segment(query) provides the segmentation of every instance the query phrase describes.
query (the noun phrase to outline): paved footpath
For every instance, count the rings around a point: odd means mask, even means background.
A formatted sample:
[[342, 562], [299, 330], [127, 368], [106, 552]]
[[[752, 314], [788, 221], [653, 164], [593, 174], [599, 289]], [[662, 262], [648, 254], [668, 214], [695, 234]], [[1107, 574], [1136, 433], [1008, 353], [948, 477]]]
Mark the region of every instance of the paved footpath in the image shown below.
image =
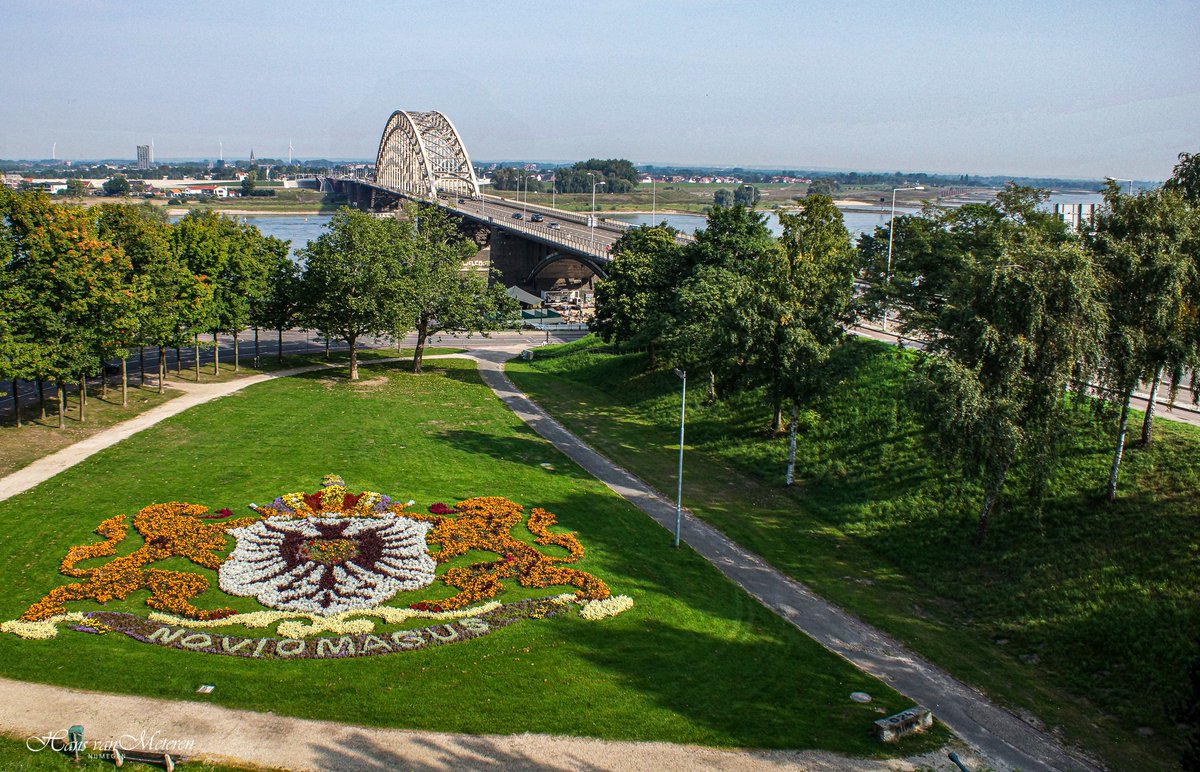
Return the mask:
[[[929, 709], [956, 734], [1001, 768], [1028, 770], [1094, 770], [1094, 765], [1068, 752], [1055, 739], [988, 700], [983, 694], [904, 648], [900, 643], [823, 599], [804, 586], [786, 576], [703, 521], [685, 512], [682, 530], [683, 541], [759, 601], [825, 647]], [[592, 475], [673, 533], [675, 522], [675, 504], [636, 477], [592, 449], [519, 391], [502, 372], [507, 352], [475, 352], [483, 380], [516, 415]]]
[[[197, 742], [197, 750], [264, 765], [297, 768], [379, 769], [384, 768], [443, 769], [460, 767], [639, 769], [684, 768], [910, 769], [917, 766], [938, 766], [936, 757], [885, 763], [846, 759], [823, 753], [735, 752], [660, 743], [616, 743], [585, 739], [536, 736], [490, 737], [362, 728], [139, 697], [100, 694], [0, 679], [0, 730], [11, 735], [50, 731], [72, 715], [95, 727], [93, 738], [124, 734], [153, 720], [153, 731]], [[819, 597], [689, 513], [684, 512], [683, 540], [752, 596], [829, 649], [933, 711], [934, 715], [1000, 770], [1087, 770], [1095, 767], [1065, 751], [1054, 739], [989, 701], [985, 696], [910, 652], [895, 641]], [[511, 345], [493, 345], [463, 354], [430, 356], [426, 359], [473, 357], [486, 384], [517, 416], [592, 475], [673, 532], [675, 504], [574, 436], [521, 392], [503, 374], [503, 363], [516, 352]], [[40, 460], [0, 480], [0, 501], [25, 491], [107, 447], [184, 410], [270, 379], [346, 365], [342, 363], [301, 367], [228, 382], [190, 387], [182, 396]], [[398, 361], [390, 359], [363, 362], [367, 365]]]

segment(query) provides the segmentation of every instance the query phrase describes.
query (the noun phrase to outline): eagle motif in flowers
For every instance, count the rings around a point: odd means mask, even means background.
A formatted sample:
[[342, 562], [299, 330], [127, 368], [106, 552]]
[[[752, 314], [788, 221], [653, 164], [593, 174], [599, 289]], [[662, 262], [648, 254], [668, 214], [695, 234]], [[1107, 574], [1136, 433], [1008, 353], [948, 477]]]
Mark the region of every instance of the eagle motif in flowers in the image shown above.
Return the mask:
[[[538, 507], [529, 511], [503, 497], [478, 497], [450, 505], [435, 503], [426, 514], [377, 492], [350, 493], [340, 477], [329, 475], [316, 493], [288, 493], [263, 506], [252, 504], [253, 517], [233, 518], [231, 511], [178, 502], [147, 506], [132, 517], [132, 526], [142, 543], [132, 550], [121, 549], [132, 538], [125, 514], [108, 518], [95, 530], [105, 540], [71, 548], [60, 564], [62, 574], [80, 580], [54, 588], [16, 620], [0, 623], [0, 630], [31, 638], [54, 638], [60, 623], [94, 634], [116, 630], [141, 640], [192, 650], [255, 656], [284, 656], [307, 651], [358, 655], [422, 647], [413, 641], [436, 643], [473, 637], [521, 618], [552, 615], [578, 604], [585, 619], [610, 617], [633, 606], [626, 596], [613, 597], [604, 580], [570, 566], [585, 553], [575, 534], [551, 531], [556, 516]], [[70, 612], [67, 603], [89, 600], [102, 604], [126, 599], [142, 589], [148, 592], [149, 619], [122, 611]], [[223, 594], [255, 599], [264, 609], [239, 612], [227, 606], [201, 608], [195, 601], [211, 589], [212, 571]], [[573, 592], [503, 604], [493, 600], [504, 591], [507, 581], [528, 588], [572, 587]], [[277, 639], [230, 638], [196, 630], [239, 624], [250, 627], [276, 626]], [[401, 626], [415, 618], [443, 621], [442, 629], [376, 631], [376, 625]], [[198, 566], [196, 571], [162, 568], [160, 562], [181, 557]], [[492, 552], [497, 558], [473, 564], [461, 559], [472, 551]], [[388, 605], [398, 594], [427, 592], [404, 606]], [[327, 638], [306, 644], [303, 639], [324, 632], [342, 635], [336, 648]], [[522, 523], [533, 538], [533, 544], [512, 535]], [[566, 555], [550, 555], [538, 547], [560, 547]], [[112, 559], [88, 568], [79, 565], [100, 558]]]

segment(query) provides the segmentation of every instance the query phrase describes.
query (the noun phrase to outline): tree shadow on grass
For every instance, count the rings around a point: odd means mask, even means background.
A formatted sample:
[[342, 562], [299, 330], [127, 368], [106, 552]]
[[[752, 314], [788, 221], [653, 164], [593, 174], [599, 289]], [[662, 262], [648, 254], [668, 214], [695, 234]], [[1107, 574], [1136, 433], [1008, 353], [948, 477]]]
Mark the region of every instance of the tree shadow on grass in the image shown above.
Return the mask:
[[485, 456], [496, 460], [531, 466], [549, 465], [546, 471], [579, 479], [592, 479], [589, 475], [544, 440], [529, 430], [523, 430], [519, 435], [494, 435], [472, 430], [452, 429], [439, 431], [436, 436], [443, 442], [462, 452]]

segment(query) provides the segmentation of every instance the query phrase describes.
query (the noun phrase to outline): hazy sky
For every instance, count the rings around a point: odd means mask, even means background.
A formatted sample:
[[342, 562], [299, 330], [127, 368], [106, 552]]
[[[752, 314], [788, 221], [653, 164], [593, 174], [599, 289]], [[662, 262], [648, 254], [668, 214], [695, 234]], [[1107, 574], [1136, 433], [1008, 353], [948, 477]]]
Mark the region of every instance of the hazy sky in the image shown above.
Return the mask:
[[1200, 152], [1200, 6], [1195, 2], [946, 1], [836, 2], [603, 2], [418, 1], [390, 2], [137, 2], [0, 0], [5, 68], [0, 83], [0, 158], [46, 158], [56, 141], [58, 158], [134, 157], [134, 145], [155, 140], [156, 157], [216, 157], [221, 138], [226, 158], [285, 156], [291, 138], [297, 157], [374, 157], [380, 131], [392, 110], [441, 110], [456, 124], [474, 160], [626, 157], [636, 162], [1158, 179], [1168, 176], [1179, 151]]

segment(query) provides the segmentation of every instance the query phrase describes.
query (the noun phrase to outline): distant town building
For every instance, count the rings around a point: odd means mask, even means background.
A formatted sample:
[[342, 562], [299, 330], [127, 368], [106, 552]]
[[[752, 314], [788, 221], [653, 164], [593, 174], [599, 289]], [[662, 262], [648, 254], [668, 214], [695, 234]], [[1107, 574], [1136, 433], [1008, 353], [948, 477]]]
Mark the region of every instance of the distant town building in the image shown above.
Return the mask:
[[146, 170], [151, 168], [153, 163], [153, 153], [151, 145], [137, 145], [137, 168], [140, 170]]
[[1064, 221], [1071, 230], [1079, 230], [1082, 225], [1092, 223], [1101, 205], [1094, 203], [1054, 203], [1054, 213], [1060, 220]]

